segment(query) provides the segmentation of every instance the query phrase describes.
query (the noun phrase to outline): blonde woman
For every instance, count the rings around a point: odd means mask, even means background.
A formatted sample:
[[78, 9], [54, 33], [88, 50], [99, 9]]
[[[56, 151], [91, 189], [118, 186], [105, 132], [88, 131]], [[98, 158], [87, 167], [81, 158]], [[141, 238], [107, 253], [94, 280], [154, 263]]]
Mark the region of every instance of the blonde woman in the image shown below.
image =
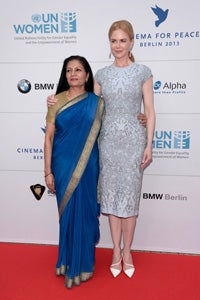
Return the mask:
[[[104, 99], [106, 113], [103, 122], [100, 134], [100, 171], [101, 213], [108, 215], [113, 245], [113, 256], [110, 270], [115, 278], [123, 271], [130, 279], [134, 273], [135, 269], [132, 258], [131, 249], [137, 217], [138, 217], [143, 174], [144, 169], [152, 162], [152, 144], [155, 122], [155, 117], [153, 97], [153, 89], [152, 72], [147, 66], [135, 63], [134, 58], [131, 51], [134, 43], [134, 34], [132, 26], [127, 20], [121, 20], [113, 23], [110, 28], [108, 34], [111, 52], [114, 58], [114, 62], [110, 65], [98, 70], [95, 76], [95, 85], [94, 92], [98, 95], [102, 95]], [[140, 114], [142, 102], [144, 106], [144, 112], [147, 118], [147, 123], [146, 127], [142, 126], [137, 117]]]

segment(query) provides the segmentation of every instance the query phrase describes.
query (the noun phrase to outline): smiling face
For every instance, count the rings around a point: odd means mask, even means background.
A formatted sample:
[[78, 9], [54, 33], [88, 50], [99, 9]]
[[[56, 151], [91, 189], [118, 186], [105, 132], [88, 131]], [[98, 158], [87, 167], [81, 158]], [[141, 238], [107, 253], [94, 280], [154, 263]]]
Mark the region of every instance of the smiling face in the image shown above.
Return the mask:
[[79, 60], [73, 60], [69, 61], [66, 67], [66, 78], [68, 83], [70, 87], [83, 87], [85, 86], [85, 82], [88, 80], [89, 74], [87, 74], [84, 67]]
[[117, 29], [113, 31], [110, 36], [110, 43], [111, 51], [113, 55], [116, 59], [120, 59], [128, 57], [129, 53], [131, 50], [133, 46], [133, 39], [130, 39], [129, 35], [124, 31], [121, 29]]

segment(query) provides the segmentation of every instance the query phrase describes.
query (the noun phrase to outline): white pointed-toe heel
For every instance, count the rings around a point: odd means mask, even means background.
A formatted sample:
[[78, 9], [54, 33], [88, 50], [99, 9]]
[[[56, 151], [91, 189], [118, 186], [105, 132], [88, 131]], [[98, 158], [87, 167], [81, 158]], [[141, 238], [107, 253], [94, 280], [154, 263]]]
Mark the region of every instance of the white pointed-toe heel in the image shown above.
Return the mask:
[[115, 267], [120, 266], [121, 266], [121, 263], [122, 259], [120, 259], [120, 261], [111, 265], [110, 268], [110, 270], [114, 278], [115, 276], [115, 278], [121, 273], [122, 269], [122, 268], [119, 269]]
[[130, 278], [132, 277], [135, 271], [135, 268], [133, 264], [129, 264], [125, 262], [124, 261], [124, 266], [130, 267], [127, 269], [126, 270], [123, 266], [123, 270], [126, 275]]

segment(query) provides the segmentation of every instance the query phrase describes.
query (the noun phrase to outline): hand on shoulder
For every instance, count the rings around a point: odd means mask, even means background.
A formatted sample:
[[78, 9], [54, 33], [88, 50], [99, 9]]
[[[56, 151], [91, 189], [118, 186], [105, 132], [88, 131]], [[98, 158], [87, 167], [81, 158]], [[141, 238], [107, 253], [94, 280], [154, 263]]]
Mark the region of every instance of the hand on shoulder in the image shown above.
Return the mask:
[[47, 98], [47, 107], [50, 107], [54, 105], [57, 101], [57, 99], [55, 95], [53, 93], [51, 96], [50, 94]]

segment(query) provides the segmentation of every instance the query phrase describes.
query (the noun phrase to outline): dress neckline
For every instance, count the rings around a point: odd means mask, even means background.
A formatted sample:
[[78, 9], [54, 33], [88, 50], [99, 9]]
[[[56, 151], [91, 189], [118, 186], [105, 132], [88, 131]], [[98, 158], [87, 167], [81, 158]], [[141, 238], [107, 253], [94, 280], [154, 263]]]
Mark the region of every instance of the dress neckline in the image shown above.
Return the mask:
[[130, 68], [135, 65], [135, 62], [131, 63], [130, 65], [119, 67], [121, 66], [117, 66], [113, 63], [111, 66], [114, 68], [119, 69], [125, 69]]

